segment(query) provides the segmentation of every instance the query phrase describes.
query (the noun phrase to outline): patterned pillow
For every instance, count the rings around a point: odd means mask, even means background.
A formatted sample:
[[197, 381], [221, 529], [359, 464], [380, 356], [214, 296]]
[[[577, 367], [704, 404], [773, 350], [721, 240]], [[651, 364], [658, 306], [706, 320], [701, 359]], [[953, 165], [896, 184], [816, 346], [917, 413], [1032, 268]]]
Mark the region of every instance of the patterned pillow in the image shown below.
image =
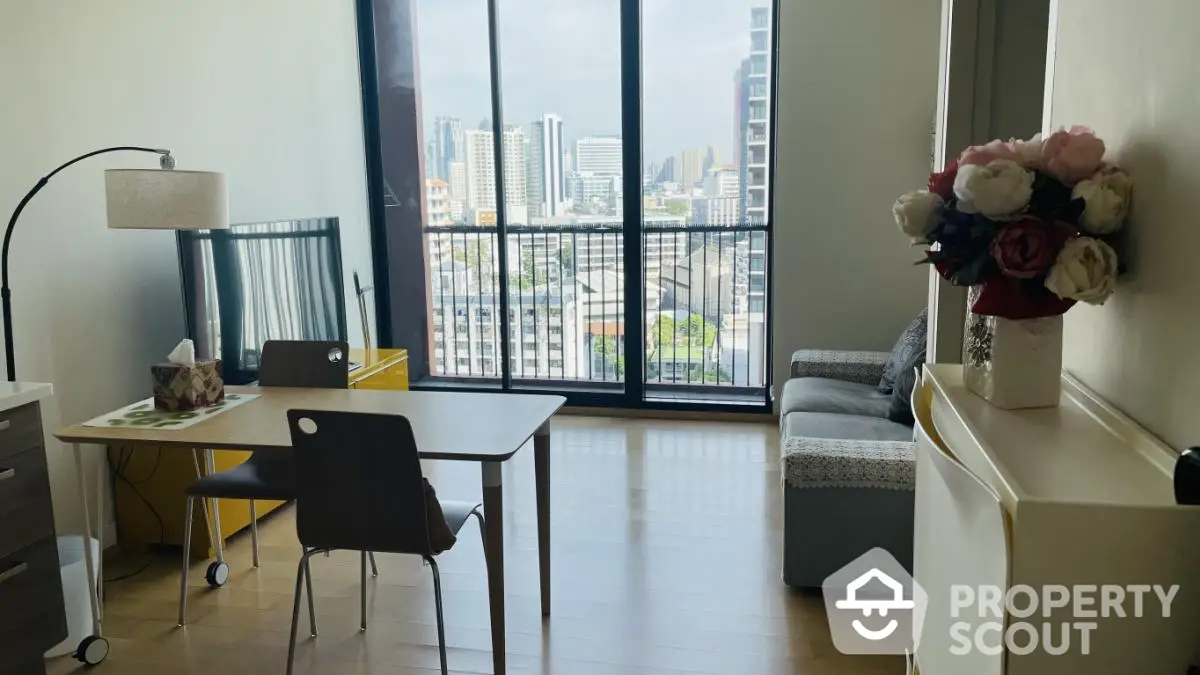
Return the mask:
[[916, 424], [911, 404], [911, 396], [918, 380], [918, 374], [926, 360], [926, 348], [923, 343], [920, 348], [910, 356], [909, 360], [904, 364], [894, 384], [887, 418], [892, 421], [909, 426]]
[[888, 394], [892, 393], [895, 383], [901, 372], [905, 363], [911, 360], [914, 353], [918, 350], [924, 353], [926, 346], [927, 322], [927, 308], [922, 310], [904, 331], [892, 349], [891, 354], [884, 367], [881, 379], [877, 388], [880, 393]]

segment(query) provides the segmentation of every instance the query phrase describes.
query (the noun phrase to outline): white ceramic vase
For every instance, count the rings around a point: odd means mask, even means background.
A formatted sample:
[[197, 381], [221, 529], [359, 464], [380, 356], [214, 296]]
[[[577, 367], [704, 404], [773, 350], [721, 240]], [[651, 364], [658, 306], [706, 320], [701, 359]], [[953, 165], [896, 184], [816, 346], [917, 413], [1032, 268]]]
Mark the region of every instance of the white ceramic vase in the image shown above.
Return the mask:
[[[1021, 320], [1013, 320], [968, 313], [964, 338], [964, 379], [966, 388], [1000, 409], [1019, 409], [1058, 406], [1061, 383], [1063, 316]], [[973, 304], [976, 290], [972, 289], [969, 302]]]

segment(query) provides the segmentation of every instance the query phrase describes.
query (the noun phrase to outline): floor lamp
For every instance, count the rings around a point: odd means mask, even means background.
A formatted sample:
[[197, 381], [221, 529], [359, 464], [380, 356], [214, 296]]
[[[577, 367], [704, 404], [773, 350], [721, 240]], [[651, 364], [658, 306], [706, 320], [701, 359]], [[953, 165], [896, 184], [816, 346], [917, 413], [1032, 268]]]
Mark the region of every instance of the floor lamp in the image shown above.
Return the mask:
[[9, 271], [10, 244], [15, 224], [28, 203], [57, 174], [78, 162], [100, 154], [129, 151], [160, 154], [160, 169], [113, 169], [105, 171], [105, 180], [108, 227], [114, 229], [150, 229], [195, 230], [223, 229], [229, 227], [228, 204], [225, 177], [222, 173], [175, 170], [175, 162], [169, 150], [134, 146], [116, 146], [91, 151], [65, 162], [40, 179], [19, 202], [7, 225], [0, 254], [0, 295], [2, 301], [6, 372], [10, 382], [16, 382]]

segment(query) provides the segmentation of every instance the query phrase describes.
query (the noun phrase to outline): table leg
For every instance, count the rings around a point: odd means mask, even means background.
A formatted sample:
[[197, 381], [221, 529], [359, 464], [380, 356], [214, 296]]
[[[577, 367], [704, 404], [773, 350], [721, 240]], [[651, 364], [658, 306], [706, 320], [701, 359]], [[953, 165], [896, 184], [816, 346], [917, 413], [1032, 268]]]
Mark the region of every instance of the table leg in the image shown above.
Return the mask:
[[[84, 470], [81, 448], [80, 444], [73, 444], [74, 461], [76, 466], [80, 493], [84, 532], [84, 555], [85, 569], [88, 577], [89, 599], [93, 625], [92, 634], [96, 636], [101, 636], [102, 625], [98, 584], [89, 583], [93, 579], [98, 579], [95, 575], [97, 566], [90, 543], [93, 537], [92, 526], [88, 504], [88, 492]], [[104, 495], [100, 494], [97, 499], [102, 499]]]
[[534, 436], [534, 449], [539, 557], [541, 609], [543, 617], [548, 617], [551, 612], [551, 588], [550, 503], [550, 424], [548, 420]]
[[505, 628], [504, 554], [503, 547], [503, 498], [501, 464], [497, 462], [482, 462], [483, 499], [486, 530], [484, 541], [487, 570], [494, 671], [494, 675], [506, 675]]
[[[103, 617], [104, 604], [103, 569], [105, 518], [104, 508], [105, 502], [105, 486], [108, 473], [108, 464], [106, 460], [97, 470], [96, 513], [95, 523], [96, 529], [97, 549], [100, 555], [96, 560], [97, 597], [100, 617]], [[90, 548], [90, 541], [85, 540], [87, 547]]]

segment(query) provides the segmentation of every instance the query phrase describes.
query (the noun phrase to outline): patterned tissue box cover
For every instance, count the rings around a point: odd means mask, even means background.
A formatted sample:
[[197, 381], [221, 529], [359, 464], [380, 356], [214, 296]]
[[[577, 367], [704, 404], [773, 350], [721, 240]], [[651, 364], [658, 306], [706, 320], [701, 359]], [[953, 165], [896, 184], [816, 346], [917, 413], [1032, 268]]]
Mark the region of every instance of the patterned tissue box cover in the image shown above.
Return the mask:
[[169, 411], [185, 411], [212, 405], [224, 400], [225, 394], [220, 360], [198, 362], [193, 366], [188, 366], [173, 364], [159, 364], [151, 366], [154, 402], [156, 408]]

